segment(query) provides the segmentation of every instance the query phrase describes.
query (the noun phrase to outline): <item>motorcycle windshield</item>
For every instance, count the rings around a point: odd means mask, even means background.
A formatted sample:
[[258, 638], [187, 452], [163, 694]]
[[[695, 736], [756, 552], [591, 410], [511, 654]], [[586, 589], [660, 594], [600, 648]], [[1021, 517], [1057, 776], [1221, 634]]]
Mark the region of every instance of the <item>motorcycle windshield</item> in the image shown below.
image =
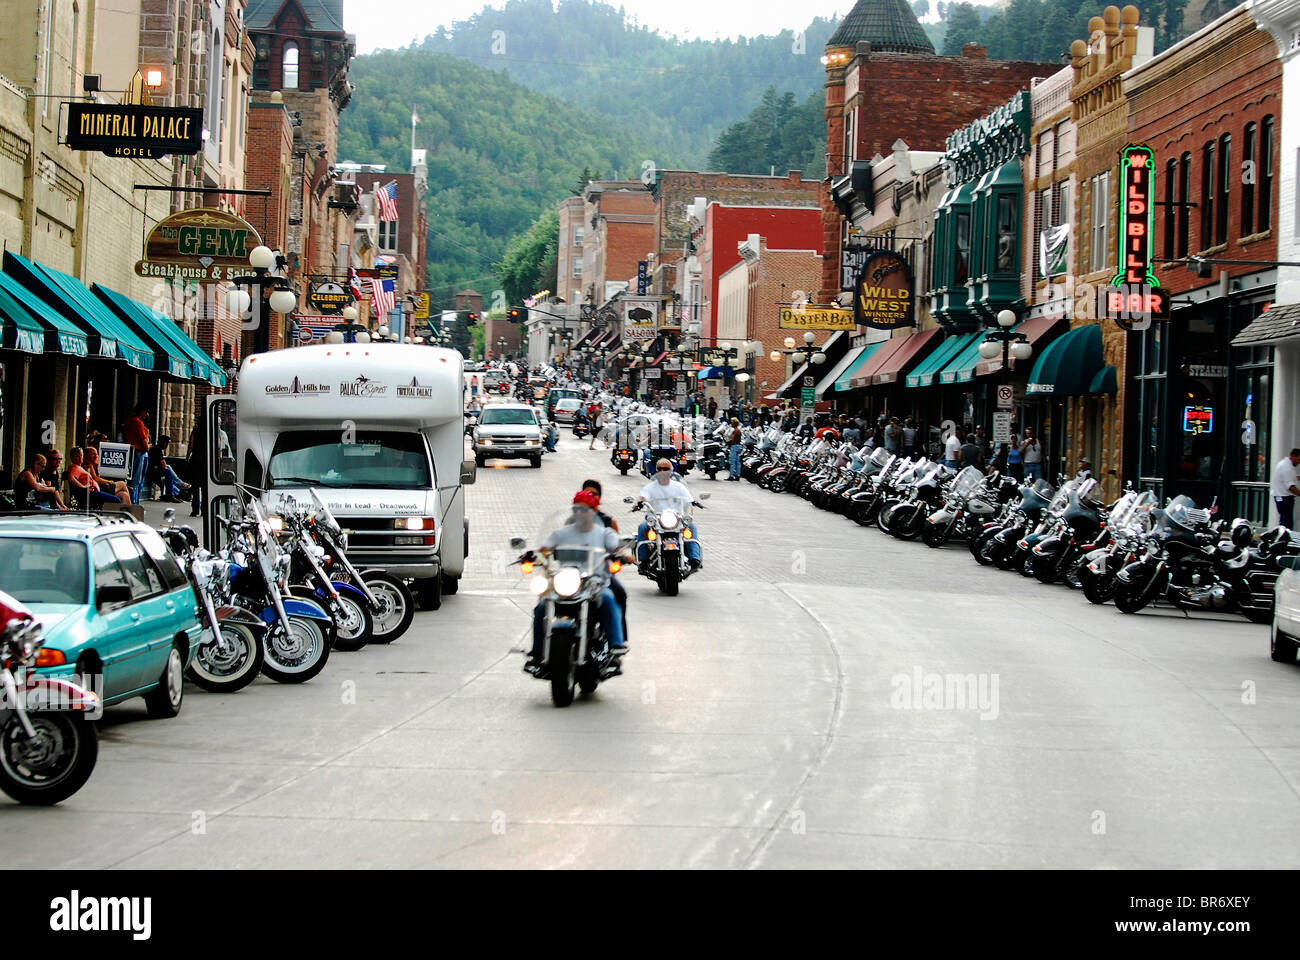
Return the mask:
[[315, 488], [308, 488], [314, 505], [317, 522], [336, 533], [342, 530], [329, 508], [324, 502]]
[[1180, 495], [1172, 500], [1166, 507], [1164, 513], [1164, 523], [1182, 531], [1192, 531], [1209, 522], [1208, 511], [1195, 507], [1195, 502], [1190, 498], [1184, 495]]
[[881, 468], [887, 466], [892, 459], [892, 455], [882, 447], [877, 447], [871, 452], [870, 459], [871, 463]]
[[959, 498], [967, 498], [980, 488], [984, 481], [984, 475], [977, 467], [966, 467], [958, 473], [952, 487], [952, 494]]

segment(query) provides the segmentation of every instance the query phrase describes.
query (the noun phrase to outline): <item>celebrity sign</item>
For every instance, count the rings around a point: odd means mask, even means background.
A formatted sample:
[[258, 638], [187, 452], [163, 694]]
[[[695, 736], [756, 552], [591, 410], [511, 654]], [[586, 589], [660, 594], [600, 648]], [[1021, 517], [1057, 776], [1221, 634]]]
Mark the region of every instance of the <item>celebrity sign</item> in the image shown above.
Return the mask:
[[916, 325], [913, 316], [913, 284], [910, 269], [905, 259], [895, 252], [882, 250], [872, 254], [864, 264], [855, 289], [854, 312], [856, 323], [878, 329], [892, 329]]
[[1160, 286], [1152, 268], [1152, 247], [1154, 240], [1154, 203], [1155, 158], [1153, 149], [1145, 145], [1129, 145], [1121, 153], [1121, 183], [1123, 192], [1120, 199], [1119, 271], [1108, 288], [1100, 288], [1098, 295], [1098, 315], [1113, 318], [1125, 329], [1140, 330], [1148, 328], [1152, 318], [1166, 318], [1169, 314], [1169, 296]]
[[99, 151], [109, 156], [154, 159], [169, 155], [194, 155], [202, 149], [202, 108], [123, 104], [100, 104], [84, 102], [68, 102], [67, 145], [73, 150]]

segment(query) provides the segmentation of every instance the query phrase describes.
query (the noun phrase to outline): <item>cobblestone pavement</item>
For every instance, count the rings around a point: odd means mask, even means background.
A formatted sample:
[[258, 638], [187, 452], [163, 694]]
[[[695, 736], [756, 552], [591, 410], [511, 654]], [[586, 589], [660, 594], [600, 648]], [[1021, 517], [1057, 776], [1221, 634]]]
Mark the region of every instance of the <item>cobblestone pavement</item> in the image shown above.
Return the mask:
[[7, 807], [10, 864], [47, 867], [526, 866], [1297, 867], [1300, 863], [1300, 672], [1269, 661], [1267, 629], [1230, 618], [1187, 617], [1165, 610], [1129, 618], [1069, 592], [975, 565], [962, 545], [937, 551], [893, 539], [752, 486], [687, 478], [694, 491], [714, 494], [699, 518], [707, 566], [672, 599], [659, 595], [649, 580], [626, 574], [632, 651], [624, 675], [562, 711], [509, 651], [528, 630], [530, 602], [507, 543], [512, 534], [534, 539], [542, 517], [567, 503], [586, 475], [606, 483], [605, 507], [619, 519], [643, 478], [618, 476], [608, 458], [567, 434], [538, 470], [522, 462], [483, 469], [468, 493], [472, 553], [461, 591], [392, 646], [335, 654], [321, 676], [299, 687], [260, 681], [232, 696], [189, 688], [180, 718], [149, 722], [138, 704], [108, 710], [99, 764], [88, 786], [54, 811]]

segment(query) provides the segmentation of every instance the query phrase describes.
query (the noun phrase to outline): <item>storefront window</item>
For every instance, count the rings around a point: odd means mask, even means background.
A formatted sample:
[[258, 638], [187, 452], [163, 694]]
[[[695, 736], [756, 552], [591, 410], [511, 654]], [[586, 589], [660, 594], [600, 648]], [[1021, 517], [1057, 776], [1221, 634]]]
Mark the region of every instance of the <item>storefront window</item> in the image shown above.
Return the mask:
[[956, 215], [955, 222], [956, 241], [955, 242], [956, 268], [954, 280], [956, 286], [964, 286], [969, 277], [970, 235], [970, 213], [961, 212]]
[[1189, 318], [1182, 338], [1177, 402], [1173, 405], [1180, 421], [1178, 425], [1180, 460], [1177, 466], [1178, 480], [1208, 482], [1218, 480], [1223, 447], [1227, 370], [1212, 317], [1198, 313]]
[[997, 215], [997, 240], [995, 272], [1001, 274], [1016, 272], [1016, 228], [1017, 222], [1015, 197], [1001, 194], [998, 198]]
[[1164, 464], [1161, 454], [1163, 447], [1164, 412], [1166, 408], [1166, 368], [1168, 335], [1163, 322], [1155, 322], [1142, 336], [1137, 382], [1140, 419], [1137, 443], [1138, 474], [1144, 481], [1144, 487], [1160, 490], [1163, 485]]

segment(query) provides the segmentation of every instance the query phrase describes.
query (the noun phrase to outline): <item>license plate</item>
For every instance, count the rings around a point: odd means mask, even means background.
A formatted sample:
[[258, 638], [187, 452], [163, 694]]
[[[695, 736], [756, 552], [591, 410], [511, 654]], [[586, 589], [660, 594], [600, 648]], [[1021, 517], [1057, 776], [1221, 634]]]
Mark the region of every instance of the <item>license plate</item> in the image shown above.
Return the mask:
[[663, 544], [664, 549], [669, 550], [678, 550], [678, 544], [674, 541], [665, 541]]
[[394, 545], [399, 546], [421, 546], [424, 538], [416, 536], [399, 536], [394, 538]]

